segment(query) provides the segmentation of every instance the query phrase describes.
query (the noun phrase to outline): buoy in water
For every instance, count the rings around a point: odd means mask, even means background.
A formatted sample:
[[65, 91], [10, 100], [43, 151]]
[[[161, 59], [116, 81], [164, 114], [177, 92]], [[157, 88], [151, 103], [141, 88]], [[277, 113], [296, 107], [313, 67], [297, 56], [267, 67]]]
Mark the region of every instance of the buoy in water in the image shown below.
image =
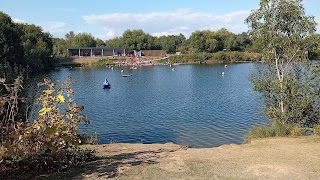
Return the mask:
[[227, 65], [225, 63], [224, 67], [227, 68]]
[[225, 74], [225, 72], [222, 72], [221, 75], [224, 76]]

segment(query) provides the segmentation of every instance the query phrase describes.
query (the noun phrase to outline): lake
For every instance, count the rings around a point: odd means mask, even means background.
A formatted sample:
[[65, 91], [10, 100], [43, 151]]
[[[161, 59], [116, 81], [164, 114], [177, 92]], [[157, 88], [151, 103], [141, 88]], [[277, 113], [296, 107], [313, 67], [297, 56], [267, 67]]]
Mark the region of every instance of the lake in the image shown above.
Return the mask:
[[[227, 68], [222, 65], [187, 65], [138, 67], [135, 71], [125, 67], [117, 67], [113, 69], [107, 67], [99, 68], [63, 68], [51, 72], [47, 75], [54, 80], [60, 79], [65, 80], [69, 75], [78, 82], [72, 85], [75, 92], [75, 102], [85, 106], [84, 112], [91, 121], [89, 125], [81, 125], [81, 132], [91, 133], [97, 131], [100, 143], [118, 142], [133, 143], [162, 143], [171, 142], [198, 147], [212, 147], [232, 143], [242, 143], [245, 135], [252, 126], [266, 122], [262, 113], [262, 103], [259, 94], [252, 91], [248, 77], [250, 69], [254, 67], [254, 63], [241, 63], [239, 64], [229, 64]], [[102, 84], [106, 77], [109, 81], [112, 89], [102, 89]], [[123, 68], [125, 74], [133, 74], [129, 77], [122, 77], [120, 72]], [[222, 77], [222, 72], [226, 73]]]

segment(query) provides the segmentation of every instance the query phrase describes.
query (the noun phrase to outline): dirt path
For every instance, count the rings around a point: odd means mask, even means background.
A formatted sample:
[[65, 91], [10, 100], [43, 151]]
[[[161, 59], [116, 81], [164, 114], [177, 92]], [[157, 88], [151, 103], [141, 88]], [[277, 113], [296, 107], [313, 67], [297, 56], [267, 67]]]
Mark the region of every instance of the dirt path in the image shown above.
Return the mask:
[[186, 148], [179, 145], [171, 144], [153, 144], [149, 145], [143, 144], [118, 144], [85, 146], [96, 151], [96, 155], [100, 158], [98, 160], [91, 162], [84, 168], [76, 169], [63, 173], [49, 177], [49, 179], [105, 179], [109, 178], [116, 179], [206, 179], [320, 179], [320, 139], [317, 135], [308, 137], [290, 138], [278, 138], [255, 140], [249, 144], [237, 145], [225, 145], [214, 148], [203, 148], [199, 149], [193, 148]]

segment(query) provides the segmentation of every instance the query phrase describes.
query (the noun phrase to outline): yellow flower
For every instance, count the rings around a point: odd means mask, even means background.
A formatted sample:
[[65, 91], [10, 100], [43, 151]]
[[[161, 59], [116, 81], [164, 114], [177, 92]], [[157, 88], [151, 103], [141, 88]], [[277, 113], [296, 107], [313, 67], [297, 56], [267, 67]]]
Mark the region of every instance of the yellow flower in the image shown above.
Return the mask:
[[39, 116], [43, 116], [44, 115], [52, 109], [50, 108], [43, 107], [38, 113], [39, 113]]
[[38, 131], [41, 127], [39, 124], [36, 124], [35, 127]]
[[62, 103], [66, 101], [65, 100], [64, 96], [60, 95], [59, 94], [56, 98], [56, 100], [58, 103]]

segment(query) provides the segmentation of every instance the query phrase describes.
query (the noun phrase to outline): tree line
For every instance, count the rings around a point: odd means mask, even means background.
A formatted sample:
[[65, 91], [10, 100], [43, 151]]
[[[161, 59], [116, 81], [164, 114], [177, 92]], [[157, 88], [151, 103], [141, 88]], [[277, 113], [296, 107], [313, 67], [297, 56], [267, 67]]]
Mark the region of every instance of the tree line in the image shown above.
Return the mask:
[[[83, 33], [75, 34], [72, 30], [65, 35], [65, 38], [53, 38], [54, 45], [53, 46], [53, 54], [57, 57], [63, 57], [67, 56], [67, 48], [72, 47], [112, 47], [116, 48], [118, 47], [125, 48], [129, 52], [135, 50], [164, 50], [166, 53], [171, 54], [178, 52], [185, 54], [191, 54], [204, 52], [205, 53], [213, 53], [221, 51], [244, 51], [249, 52], [262, 53], [261, 47], [264, 40], [258, 39], [253, 39], [246, 31], [239, 34], [235, 34], [224, 28], [216, 31], [206, 30], [200, 30], [193, 32], [188, 39], [183, 34], [175, 35], [170, 35], [157, 37], [149, 34], [140, 29], [138, 30], [126, 30], [121, 36], [110, 39], [104, 41], [98, 38], [94, 38], [90, 33]], [[309, 58], [316, 59], [320, 57], [320, 47], [318, 48], [309, 49]], [[315, 34], [311, 37], [319, 43], [320, 43], [320, 34]]]
[[0, 63], [2, 64], [7, 62], [11, 64], [11, 65], [16, 64], [26, 67], [31, 71], [37, 71], [45, 69], [50, 67], [52, 62], [53, 54], [52, 55], [53, 45], [52, 36], [49, 32], [44, 32], [41, 27], [31, 24], [14, 23], [11, 18], [11, 17], [4, 13], [0, 11]]
[[[67, 56], [67, 48], [74, 47], [123, 47], [129, 52], [135, 50], [163, 50], [169, 54], [180, 52], [184, 54], [205, 53], [213, 53], [221, 51], [247, 51], [251, 52], [262, 53], [261, 47], [265, 40], [251, 38], [253, 37], [246, 32], [235, 34], [224, 28], [216, 31], [206, 30], [199, 30], [192, 33], [188, 39], [183, 34], [162, 36], [158, 37], [146, 33], [142, 30], [129, 29], [123, 32], [121, 36], [106, 40], [99, 39], [86, 32], [76, 34], [72, 31], [68, 32], [64, 38], [55, 38], [48, 32], [43, 31], [41, 27], [33, 24], [21, 23], [14, 23], [9, 15], [0, 11], [0, 49], [0, 63], [7, 62], [11, 64], [18, 64], [27, 67], [31, 70], [36, 71], [45, 69], [50, 67], [55, 59]], [[320, 46], [309, 50], [309, 58], [316, 59], [320, 57]], [[320, 34], [315, 34], [311, 37], [318, 43], [320, 43]]]
[[115, 48], [120, 47], [124, 48], [129, 52], [135, 50], [163, 50], [167, 53], [172, 53], [181, 52], [185, 54], [204, 52], [208, 53], [212, 53], [224, 50], [237, 51], [242, 51], [251, 47], [251, 41], [248, 34], [244, 32], [240, 34], [235, 34], [223, 28], [217, 31], [206, 30], [193, 32], [188, 39], [182, 34], [176, 35], [171, 35], [156, 37], [144, 32], [143, 30], [127, 30], [119, 37], [117, 37], [104, 41], [98, 38], [94, 38], [90, 33], [83, 33], [75, 34], [72, 30], [65, 35], [65, 38], [53, 38], [54, 44], [53, 51], [54, 55], [62, 57], [66, 56], [66, 49], [69, 47], [113, 47]]

